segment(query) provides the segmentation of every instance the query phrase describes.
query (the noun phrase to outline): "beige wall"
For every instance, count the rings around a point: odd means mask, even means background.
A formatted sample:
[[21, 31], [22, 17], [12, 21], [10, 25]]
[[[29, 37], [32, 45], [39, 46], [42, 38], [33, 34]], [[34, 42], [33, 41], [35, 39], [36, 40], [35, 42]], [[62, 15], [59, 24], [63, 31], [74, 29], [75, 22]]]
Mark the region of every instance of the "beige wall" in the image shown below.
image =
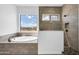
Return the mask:
[[[39, 28], [41, 30], [61, 30], [62, 28], [62, 19], [61, 18], [62, 14], [61, 16], [62, 8], [60, 7], [39, 7], [39, 17], [40, 15], [39, 20], [39, 25], [40, 23]], [[60, 14], [60, 21], [52, 21], [54, 22], [46, 21], [42, 21], [42, 14]]]
[[[71, 47], [77, 50], [78, 48], [78, 9], [76, 4], [70, 4], [68, 5], [64, 5], [62, 10], [62, 14], [63, 24], [64, 25], [65, 22], [69, 22], [69, 32], [68, 32], [70, 39], [69, 39]], [[67, 15], [65, 18], [64, 15]], [[63, 27], [64, 27], [65, 26], [63, 26]]]

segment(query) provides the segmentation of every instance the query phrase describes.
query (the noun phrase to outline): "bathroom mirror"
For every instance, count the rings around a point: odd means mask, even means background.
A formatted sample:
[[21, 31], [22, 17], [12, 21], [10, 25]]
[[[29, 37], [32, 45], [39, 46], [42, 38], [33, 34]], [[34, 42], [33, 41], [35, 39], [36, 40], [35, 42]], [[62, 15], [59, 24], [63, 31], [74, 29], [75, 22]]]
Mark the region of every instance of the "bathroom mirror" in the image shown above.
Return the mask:
[[20, 32], [32, 32], [37, 31], [37, 16], [35, 15], [20, 15]]

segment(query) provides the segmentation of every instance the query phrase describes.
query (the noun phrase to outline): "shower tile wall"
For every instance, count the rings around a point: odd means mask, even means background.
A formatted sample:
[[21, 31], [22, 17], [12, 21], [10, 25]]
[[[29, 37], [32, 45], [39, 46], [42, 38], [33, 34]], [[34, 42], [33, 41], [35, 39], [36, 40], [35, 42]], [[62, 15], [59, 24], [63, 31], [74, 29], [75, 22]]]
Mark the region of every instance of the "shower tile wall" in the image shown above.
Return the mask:
[[[62, 19], [61, 18], [62, 14], [61, 16], [62, 8], [60, 7], [39, 7], [39, 17], [40, 15], [39, 20], [39, 26], [40, 30], [62, 30]], [[52, 21], [50, 24], [50, 21], [42, 21], [42, 14], [60, 14], [60, 21]]]
[[[78, 50], [78, 5], [74, 4], [66, 4], [68, 5], [64, 5], [62, 11], [63, 11], [62, 15], [63, 25], [65, 25], [66, 22], [69, 22], [69, 29], [68, 33], [70, 38], [69, 40], [70, 44], [73, 49]], [[64, 15], [67, 15], [65, 18]], [[64, 27], [65, 26], [63, 26], [63, 27]]]
[[78, 52], [79, 50], [79, 3], [78, 5]]

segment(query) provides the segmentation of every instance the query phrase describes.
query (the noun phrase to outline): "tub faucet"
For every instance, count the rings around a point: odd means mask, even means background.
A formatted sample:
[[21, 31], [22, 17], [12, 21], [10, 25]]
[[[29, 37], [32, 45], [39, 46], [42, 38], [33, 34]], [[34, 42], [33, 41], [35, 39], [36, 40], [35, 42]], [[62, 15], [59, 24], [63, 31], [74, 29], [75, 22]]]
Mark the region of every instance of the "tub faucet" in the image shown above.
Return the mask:
[[16, 36], [11, 36], [8, 38], [8, 42], [11, 42], [11, 38], [14, 38]]

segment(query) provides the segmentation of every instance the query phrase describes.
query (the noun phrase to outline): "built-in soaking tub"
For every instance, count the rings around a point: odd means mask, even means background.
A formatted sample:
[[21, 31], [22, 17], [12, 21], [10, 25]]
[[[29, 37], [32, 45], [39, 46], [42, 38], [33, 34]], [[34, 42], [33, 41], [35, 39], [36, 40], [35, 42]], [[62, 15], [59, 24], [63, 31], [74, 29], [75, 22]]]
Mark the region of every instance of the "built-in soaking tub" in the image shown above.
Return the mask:
[[37, 37], [35, 36], [20, 36], [18, 37], [13, 37], [8, 40], [10, 42], [25, 42], [30, 41], [37, 40]]

